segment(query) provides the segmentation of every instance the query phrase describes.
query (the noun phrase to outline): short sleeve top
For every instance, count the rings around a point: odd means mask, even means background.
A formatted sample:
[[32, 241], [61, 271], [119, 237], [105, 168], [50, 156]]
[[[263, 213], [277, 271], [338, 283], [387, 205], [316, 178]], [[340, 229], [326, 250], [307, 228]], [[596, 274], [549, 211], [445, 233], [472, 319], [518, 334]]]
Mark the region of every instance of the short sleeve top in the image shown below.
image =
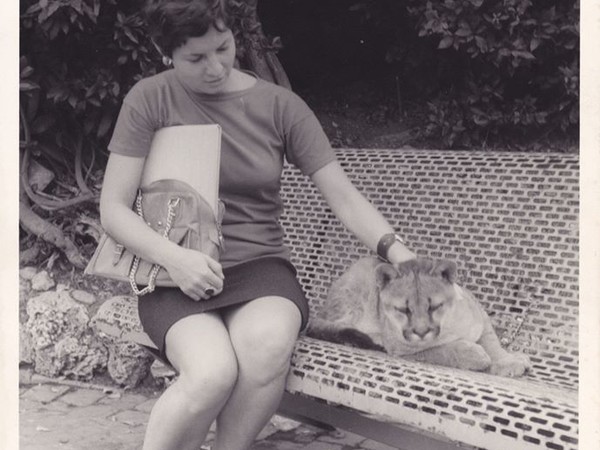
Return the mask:
[[224, 267], [266, 256], [289, 258], [289, 252], [283, 244], [284, 231], [278, 221], [283, 208], [279, 192], [284, 159], [296, 166], [307, 176], [335, 160], [335, 155], [325, 134], [314, 114], [302, 99], [290, 90], [259, 79], [248, 89], [229, 93], [213, 94], [201, 94], [192, 92], [180, 83], [173, 69], [139, 81], [125, 97], [109, 146], [111, 152], [137, 157], [144, 157], [148, 154], [155, 130], [168, 126], [198, 124], [219, 124], [222, 129], [222, 142], [219, 195], [226, 207], [222, 227], [226, 247], [220, 258]]

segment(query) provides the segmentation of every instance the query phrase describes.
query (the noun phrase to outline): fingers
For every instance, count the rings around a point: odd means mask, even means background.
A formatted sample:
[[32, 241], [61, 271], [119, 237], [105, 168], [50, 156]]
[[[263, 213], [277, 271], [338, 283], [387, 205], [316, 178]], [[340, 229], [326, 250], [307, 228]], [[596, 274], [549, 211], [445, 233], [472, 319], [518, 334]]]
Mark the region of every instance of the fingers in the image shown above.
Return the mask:
[[206, 273], [192, 286], [186, 289], [182, 289], [188, 296], [197, 301], [206, 300], [222, 292], [223, 288], [223, 276], [219, 266], [219, 273], [215, 273], [210, 270]]
[[186, 295], [195, 301], [207, 300], [221, 292], [209, 286], [205, 288], [193, 288], [181, 289]]
[[218, 262], [201, 252], [185, 249], [182, 257], [169, 271], [171, 277], [185, 294], [196, 301], [206, 300], [218, 294], [222, 291], [224, 277], [222, 267]]
[[223, 273], [221, 264], [209, 257], [206, 258], [206, 259], [208, 267], [209, 267], [214, 274], [222, 280], [224, 279], [224, 275]]

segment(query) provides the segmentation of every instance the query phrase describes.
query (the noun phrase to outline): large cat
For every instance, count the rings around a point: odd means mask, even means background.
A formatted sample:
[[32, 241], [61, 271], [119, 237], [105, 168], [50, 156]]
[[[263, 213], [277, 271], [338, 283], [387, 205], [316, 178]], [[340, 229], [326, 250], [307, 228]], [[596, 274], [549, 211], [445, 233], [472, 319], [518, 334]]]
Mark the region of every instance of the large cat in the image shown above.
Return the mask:
[[374, 257], [360, 258], [348, 271], [332, 284], [326, 302], [311, 321], [308, 332], [310, 336], [356, 346], [383, 350], [395, 356], [457, 368], [489, 372], [493, 374], [505, 376], [521, 376], [531, 367], [526, 355], [509, 353], [502, 348], [487, 314], [472, 294], [455, 283], [457, 266], [452, 262], [444, 260], [436, 261], [421, 258], [404, 263], [395, 267]]

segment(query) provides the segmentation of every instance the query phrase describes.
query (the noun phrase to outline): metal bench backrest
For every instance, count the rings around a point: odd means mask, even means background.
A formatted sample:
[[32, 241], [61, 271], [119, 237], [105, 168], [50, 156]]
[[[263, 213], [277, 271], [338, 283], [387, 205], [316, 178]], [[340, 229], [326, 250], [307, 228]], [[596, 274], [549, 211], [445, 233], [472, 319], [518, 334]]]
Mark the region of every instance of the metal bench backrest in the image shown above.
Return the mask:
[[[530, 378], [552, 385], [576, 390], [578, 379], [578, 279], [579, 159], [574, 154], [464, 152], [409, 150], [341, 149], [336, 152], [340, 162], [356, 186], [386, 217], [420, 256], [455, 260], [459, 267], [459, 283], [471, 290], [486, 308], [505, 347], [528, 354], [533, 362]], [[287, 233], [286, 241], [292, 249], [293, 259], [314, 311], [323, 303], [331, 282], [337, 278], [357, 259], [371, 253], [340, 224], [310, 181], [293, 168], [287, 167], [284, 174], [282, 195], [286, 209], [281, 221]]]

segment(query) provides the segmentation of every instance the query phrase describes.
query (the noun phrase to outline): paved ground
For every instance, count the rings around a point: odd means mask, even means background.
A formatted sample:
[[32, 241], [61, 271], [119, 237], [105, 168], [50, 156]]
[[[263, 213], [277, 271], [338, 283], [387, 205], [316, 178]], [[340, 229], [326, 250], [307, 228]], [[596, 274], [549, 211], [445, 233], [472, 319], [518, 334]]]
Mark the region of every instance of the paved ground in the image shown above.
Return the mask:
[[[80, 383], [61, 384], [44, 378], [22, 373], [20, 383], [20, 450], [140, 450], [146, 422], [157, 395], [103, 389], [97, 386]], [[274, 422], [265, 427], [251, 450], [389, 450], [393, 448], [350, 433], [340, 431], [328, 432], [311, 426], [303, 425], [276, 416]]]

